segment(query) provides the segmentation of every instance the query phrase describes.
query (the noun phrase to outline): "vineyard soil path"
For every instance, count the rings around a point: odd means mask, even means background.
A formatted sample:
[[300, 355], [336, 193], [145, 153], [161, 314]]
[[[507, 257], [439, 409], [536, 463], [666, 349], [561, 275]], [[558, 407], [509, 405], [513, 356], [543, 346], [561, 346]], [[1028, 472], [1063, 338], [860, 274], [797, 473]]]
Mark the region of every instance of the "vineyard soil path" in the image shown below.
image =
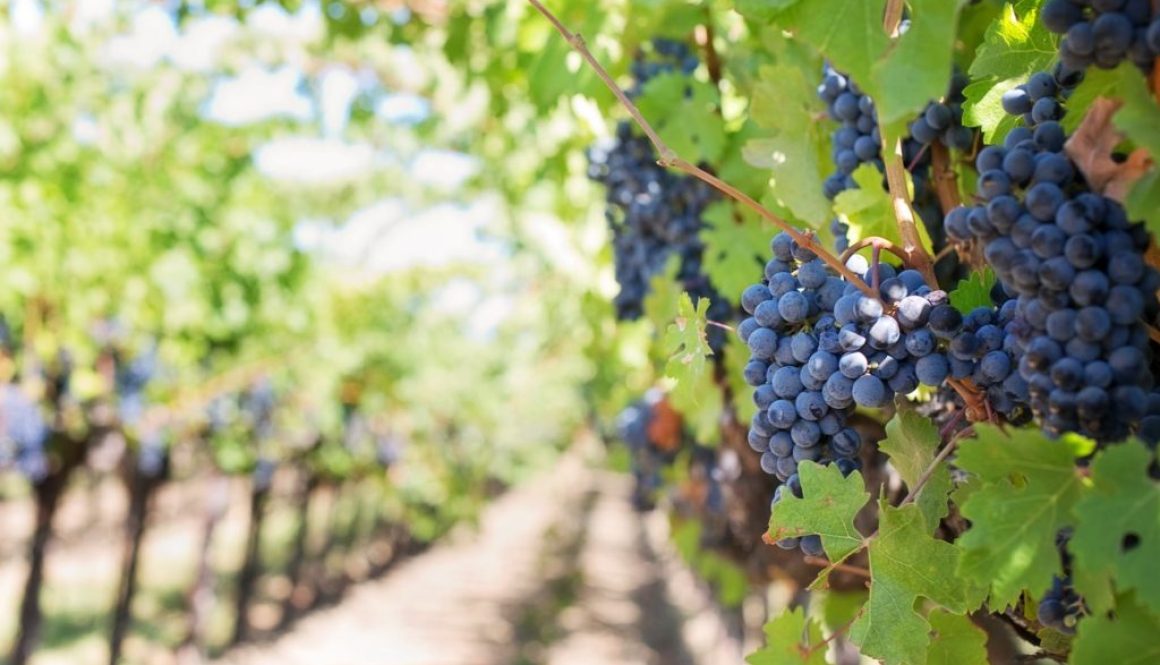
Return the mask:
[[394, 567], [384, 578], [355, 586], [340, 604], [305, 617], [287, 633], [270, 642], [245, 646], [226, 655], [221, 664], [239, 665], [506, 665], [510, 664], [583, 665], [733, 665], [742, 661], [742, 649], [729, 627], [729, 619], [712, 606], [706, 594], [668, 549], [665, 519], [661, 513], [642, 515], [631, 510], [629, 479], [593, 468], [590, 445], [586, 452], [574, 451], [547, 473], [506, 493], [487, 508], [477, 529], [461, 531], [430, 550]]

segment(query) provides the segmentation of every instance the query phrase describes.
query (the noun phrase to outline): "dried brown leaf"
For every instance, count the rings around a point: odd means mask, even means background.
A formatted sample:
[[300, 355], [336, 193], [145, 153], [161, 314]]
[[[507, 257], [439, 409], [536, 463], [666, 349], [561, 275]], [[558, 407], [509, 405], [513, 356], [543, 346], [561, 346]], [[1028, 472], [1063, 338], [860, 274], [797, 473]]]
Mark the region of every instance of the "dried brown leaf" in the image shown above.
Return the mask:
[[1074, 161], [1092, 189], [1121, 202], [1135, 181], [1141, 177], [1151, 164], [1150, 156], [1142, 149], [1134, 150], [1125, 161], [1119, 162], [1112, 158], [1114, 149], [1124, 138], [1112, 124], [1112, 118], [1122, 103], [1118, 100], [1099, 98], [1093, 102], [1086, 116], [1065, 146], [1065, 152]]

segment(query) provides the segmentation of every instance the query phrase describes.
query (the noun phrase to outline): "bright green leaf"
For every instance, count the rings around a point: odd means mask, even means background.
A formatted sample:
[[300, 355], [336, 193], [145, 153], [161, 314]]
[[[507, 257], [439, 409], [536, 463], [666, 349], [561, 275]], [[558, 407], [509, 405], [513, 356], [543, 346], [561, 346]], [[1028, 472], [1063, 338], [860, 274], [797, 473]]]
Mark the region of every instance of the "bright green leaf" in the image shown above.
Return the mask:
[[999, 102], [1003, 93], [1026, 80], [1031, 74], [1047, 69], [1057, 57], [1056, 37], [1038, 21], [1038, 10], [1041, 0], [1021, 0], [1014, 5], [1006, 5], [1000, 19], [989, 28], [969, 70], [973, 83], [965, 90], [964, 123], [969, 126], [979, 126], [983, 129], [985, 141], [990, 144], [1000, 141], [1017, 123], [1016, 119], [1003, 113]]
[[823, 645], [821, 629], [817, 622], [807, 618], [802, 607], [786, 611], [765, 624], [766, 646], [747, 657], [746, 662], [750, 665], [825, 665], [826, 647], [813, 648], [816, 645]]
[[870, 498], [860, 474], [855, 472], [844, 478], [836, 465], [821, 466], [813, 462], [804, 462], [797, 468], [801, 478], [803, 497], [799, 499], [788, 492], [783, 492], [781, 500], [772, 507], [769, 534], [774, 540], [810, 534], [820, 534], [825, 551], [832, 561], [839, 561], [861, 546], [863, 537], [854, 526], [854, 518]]
[[719, 106], [719, 94], [712, 84], [692, 78], [679, 72], [673, 72], [656, 76], [647, 82], [636, 102], [640, 111], [670, 148], [689, 161], [714, 163], [719, 160], [727, 140], [718, 110]]
[[1151, 665], [1160, 662], [1160, 616], [1149, 612], [1129, 596], [1117, 598], [1115, 618], [1102, 614], [1087, 617], [1078, 624], [1077, 635], [1069, 663], [1076, 665]]
[[[883, 185], [883, 175], [871, 164], [863, 164], [854, 171], [853, 178], [859, 187], [841, 192], [835, 199], [833, 207], [834, 212], [842, 216], [849, 225], [851, 238], [863, 238], [871, 236], [882, 237], [896, 244], [901, 244], [901, 236], [891, 200]], [[924, 225], [918, 223], [917, 228], [922, 243], [929, 253], [932, 245]]]
[[910, 28], [896, 42], [887, 56], [873, 65], [873, 85], [867, 84], [868, 92], [874, 98], [880, 123], [887, 124], [910, 120], [932, 100], [946, 96], [952, 71], [952, 54], [959, 12], [966, 0], [913, 0], [909, 3], [910, 13]]
[[746, 160], [755, 166], [768, 168], [774, 180], [774, 192], [796, 216], [815, 226], [830, 218], [830, 205], [818, 184], [825, 176], [822, 158], [826, 155], [818, 147], [829, 143], [827, 124], [816, 122], [816, 116], [824, 111], [824, 106], [817, 96], [814, 81], [799, 68], [780, 65], [760, 69], [760, 79], [753, 89], [751, 115], [755, 123], [770, 132], [769, 136], [750, 140], [743, 150]]
[[1064, 441], [1051, 441], [1037, 430], [1027, 429], [1012, 430], [1007, 434], [995, 427], [977, 424], [975, 438], [961, 442], [957, 453], [956, 466], [976, 476], [972, 482], [978, 484], [960, 507], [962, 515], [971, 521], [971, 527], [956, 543], [964, 550], [958, 574], [990, 588], [992, 606], [1014, 605], [1024, 589], [1041, 590], [1048, 588], [1053, 575], [1061, 573], [1061, 562], [1055, 543], [1058, 530], [1074, 523], [1071, 511], [1083, 492], [1084, 480], [1074, 467], [1078, 452]]
[[1137, 598], [1153, 612], [1160, 614], [1160, 578], [1155, 567], [1160, 560], [1160, 485], [1149, 476], [1148, 467], [1156, 456], [1138, 442], [1132, 442], [1105, 449], [1097, 455], [1091, 466], [1092, 490], [1075, 505], [1076, 525], [1069, 547], [1075, 559], [1075, 566], [1094, 578], [1114, 583], [1117, 592], [1135, 591]]
[[[902, 399], [895, 417], [886, 425], [886, 438], [879, 443], [880, 450], [889, 456], [891, 463], [908, 487], [912, 487], [934, 460], [940, 441], [938, 429], [930, 418], [923, 416]], [[941, 518], [948, 513], [947, 497], [952, 487], [949, 471], [944, 463], [936, 469], [922, 489], [916, 501], [924, 518], [928, 533], [933, 533]]]
[[987, 307], [992, 306], [991, 291], [996, 281], [993, 271], [989, 267], [979, 271], [973, 271], [965, 280], [960, 280], [955, 289], [949, 293], [950, 304], [965, 315], [977, 307]]
[[737, 296], [754, 281], [755, 275], [760, 275], [764, 262], [761, 257], [767, 252], [770, 235], [769, 229], [757, 215], [742, 210], [729, 201], [720, 201], [707, 208], [702, 217], [707, 224], [700, 234], [705, 246], [702, 263], [705, 272], [715, 287], [722, 293]]
[[987, 634], [965, 615], [953, 614], [937, 608], [928, 615], [927, 619], [931, 626], [931, 641], [926, 660], [927, 665], [988, 665], [986, 646]]
[[870, 568], [872, 579], [869, 600], [862, 614], [850, 628], [850, 639], [864, 654], [879, 659], [887, 665], [923, 663], [930, 643], [930, 624], [914, 610], [916, 600], [926, 598], [954, 613], [963, 613], [973, 608], [978, 595], [968, 582], [953, 575], [961, 554], [956, 546], [930, 536], [919, 508], [912, 503], [896, 509], [883, 501], [879, 513], [879, 533], [869, 547]]
[[797, 3], [779, 12], [773, 20], [778, 26], [795, 34], [796, 38], [811, 45], [828, 58], [835, 68], [847, 74], [862, 85], [872, 81], [872, 67], [882, 56], [890, 43], [881, 24], [886, 0], [810, 0]]

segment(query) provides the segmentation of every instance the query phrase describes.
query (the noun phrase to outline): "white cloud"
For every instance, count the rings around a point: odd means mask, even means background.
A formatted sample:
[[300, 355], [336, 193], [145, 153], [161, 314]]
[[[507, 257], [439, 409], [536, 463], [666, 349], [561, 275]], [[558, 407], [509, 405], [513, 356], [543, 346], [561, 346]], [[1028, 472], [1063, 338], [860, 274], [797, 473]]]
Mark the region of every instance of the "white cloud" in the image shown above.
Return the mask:
[[376, 106], [376, 113], [387, 122], [402, 124], [413, 124], [425, 120], [430, 114], [430, 103], [425, 98], [409, 93], [388, 93], [382, 97]]
[[421, 183], [448, 191], [457, 189], [477, 173], [480, 167], [478, 160], [464, 153], [441, 149], [426, 149], [419, 152], [412, 161], [409, 172]]

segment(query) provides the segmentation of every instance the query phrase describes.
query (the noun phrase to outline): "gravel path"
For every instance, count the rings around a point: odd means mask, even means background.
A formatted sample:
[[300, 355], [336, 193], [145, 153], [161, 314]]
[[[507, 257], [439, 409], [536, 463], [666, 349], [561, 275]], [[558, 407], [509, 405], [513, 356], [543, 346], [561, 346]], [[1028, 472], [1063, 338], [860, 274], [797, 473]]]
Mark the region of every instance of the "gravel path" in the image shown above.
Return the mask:
[[502, 496], [487, 508], [477, 529], [461, 531], [434, 548], [394, 568], [385, 578], [354, 587], [341, 604], [305, 617], [290, 632], [269, 643], [247, 646], [229, 653], [221, 663], [243, 665], [733, 665], [741, 662], [741, 650], [698, 586], [666, 549], [666, 523], [663, 514], [638, 515], [630, 508], [628, 479], [594, 470], [576, 453], [565, 457], [552, 471]]

